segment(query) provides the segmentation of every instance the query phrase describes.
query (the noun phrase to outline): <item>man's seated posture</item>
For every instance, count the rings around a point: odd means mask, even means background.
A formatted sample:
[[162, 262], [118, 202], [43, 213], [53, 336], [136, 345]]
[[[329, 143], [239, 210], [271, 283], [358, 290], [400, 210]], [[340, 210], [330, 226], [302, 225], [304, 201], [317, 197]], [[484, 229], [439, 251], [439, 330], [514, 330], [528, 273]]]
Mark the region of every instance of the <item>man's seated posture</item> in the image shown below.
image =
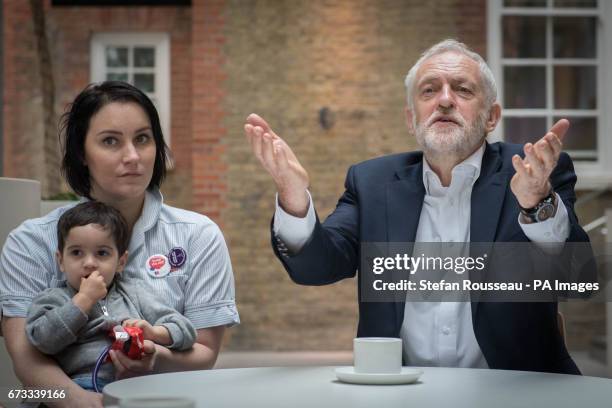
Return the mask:
[[[578, 224], [574, 209], [576, 176], [569, 156], [562, 152], [562, 139], [569, 126], [568, 120], [560, 120], [539, 141], [522, 146], [503, 143], [487, 144], [486, 137], [499, 123], [501, 112], [493, 75], [482, 58], [457, 41], [446, 40], [428, 49], [410, 70], [406, 78], [407, 100], [406, 121], [422, 151], [396, 154], [359, 163], [349, 168], [344, 192], [332, 214], [321, 224], [308, 191], [309, 177], [290, 148], [261, 117], [251, 114], [244, 128], [255, 155], [274, 180], [278, 193], [272, 240], [275, 253], [295, 282], [310, 285], [328, 284], [355, 275], [360, 266], [360, 244], [380, 242], [513, 242], [558, 243], [561, 250], [564, 242], [588, 242], [588, 237]], [[557, 303], [479, 302], [472, 300], [468, 302], [360, 302], [358, 336], [402, 337], [405, 364], [420, 366], [444, 366], [526, 370], [580, 374], [569, 355], [557, 326]], [[554, 211], [540, 211], [551, 206]]]

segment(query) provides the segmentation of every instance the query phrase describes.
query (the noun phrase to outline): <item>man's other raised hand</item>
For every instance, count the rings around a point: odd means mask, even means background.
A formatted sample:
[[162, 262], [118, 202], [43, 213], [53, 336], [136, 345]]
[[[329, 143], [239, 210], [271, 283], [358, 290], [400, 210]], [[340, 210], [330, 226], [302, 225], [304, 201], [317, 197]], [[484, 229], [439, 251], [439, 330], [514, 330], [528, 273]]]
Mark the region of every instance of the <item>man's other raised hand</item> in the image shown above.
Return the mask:
[[525, 144], [524, 148], [525, 158], [516, 155], [511, 159], [516, 172], [511, 181], [511, 189], [516, 197], [520, 205], [525, 208], [530, 208], [534, 206], [541, 200], [547, 196], [550, 191], [551, 187], [549, 179], [550, 175], [556, 166], [562, 149], [562, 141], [569, 127], [569, 121], [564, 118], [555, 123], [552, 127], [543, 137], [534, 144], [530, 143]]

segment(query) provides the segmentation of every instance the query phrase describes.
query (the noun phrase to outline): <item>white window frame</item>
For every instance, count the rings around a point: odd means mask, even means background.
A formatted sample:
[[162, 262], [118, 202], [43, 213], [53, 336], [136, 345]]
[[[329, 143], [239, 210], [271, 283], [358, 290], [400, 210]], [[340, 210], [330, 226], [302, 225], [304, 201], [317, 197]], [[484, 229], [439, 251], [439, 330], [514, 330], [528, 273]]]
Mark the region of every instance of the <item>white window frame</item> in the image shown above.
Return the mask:
[[[597, 17], [597, 67], [597, 110], [589, 111], [597, 116], [597, 161], [573, 161], [578, 178], [577, 189], [597, 189], [612, 185], [612, 42], [612, 1], [598, 0], [598, 9], [570, 8], [557, 8], [553, 9], [532, 7], [508, 8], [503, 8], [503, 0], [488, 0], [487, 9], [487, 43], [488, 63], [492, 70], [498, 85], [498, 101], [503, 107], [504, 95], [502, 56], [502, 15], [517, 14], [535, 16], [590, 16]], [[503, 140], [503, 121], [489, 136], [491, 142]], [[548, 109], [529, 109], [522, 113], [539, 116], [550, 115], [552, 111]], [[552, 78], [549, 71], [547, 75], [547, 98], [551, 98], [553, 89]], [[552, 35], [548, 32], [547, 47], [551, 47]], [[521, 110], [513, 110], [514, 116], [521, 114]], [[553, 0], [547, 0], [548, 7], [552, 4]], [[572, 111], [567, 111], [571, 123], [571, 115]]]
[[106, 67], [105, 52], [106, 46], [120, 46], [132, 48], [140, 46], [155, 47], [155, 93], [156, 107], [158, 111], [165, 142], [170, 146], [171, 137], [170, 130], [171, 119], [170, 110], [170, 40], [168, 33], [154, 32], [141, 33], [129, 32], [113, 32], [111, 33], [94, 33], [91, 38], [90, 55], [90, 76], [92, 82], [100, 82], [105, 80], [107, 72]]

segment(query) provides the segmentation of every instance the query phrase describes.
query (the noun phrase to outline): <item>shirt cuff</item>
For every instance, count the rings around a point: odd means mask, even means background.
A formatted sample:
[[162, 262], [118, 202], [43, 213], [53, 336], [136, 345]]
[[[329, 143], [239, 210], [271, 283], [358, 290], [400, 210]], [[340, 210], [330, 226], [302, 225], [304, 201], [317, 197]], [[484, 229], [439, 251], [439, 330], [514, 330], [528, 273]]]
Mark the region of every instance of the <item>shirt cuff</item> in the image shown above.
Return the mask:
[[240, 323], [239, 315], [234, 301], [219, 301], [217, 302], [205, 305], [198, 305], [187, 308], [184, 311], [184, 316], [190, 320], [196, 330], [199, 329], [220, 326], [224, 326], [231, 327]]
[[185, 349], [183, 346], [185, 342], [185, 337], [180, 327], [176, 324], [172, 322], [165, 322], [160, 325], [167, 329], [170, 335], [171, 340], [171, 344], [166, 348], [178, 350]]
[[[554, 216], [542, 222], [536, 222], [528, 224], [521, 221], [521, 215], [519, 212], [518, 221], [520, 226], [527, 237], [533, 242], [537, 244], [541, 243], [546, 244], [546, 247], [553, 250], [561, 250], [565, 241], [569, 236], [570, 231], [569, 218], [566, 207], [558, 194], [555, 192], [557, 203], [557, 210]], [[552, 242], [559, 245], [550, 245]]]
[[26, 318], [28, 309], [32, 301], [32, 298], [22, 297], [16, 297], [0, 296], [0, 317], [11, 317]]
[[298, 253], [308, 241], [314, 230], [316, 222], [316, 218], [313, 205], [312, 198], [309, 191], [307, 190], [309, 200], [308, 209], [306, 216], [302, 218], [291, 215], [283, 210], [278, 201], [278, 194], [276, 194], [276, 208], [274, 216], [273, 227], [274, 234], [284, 243], [291, 253]]

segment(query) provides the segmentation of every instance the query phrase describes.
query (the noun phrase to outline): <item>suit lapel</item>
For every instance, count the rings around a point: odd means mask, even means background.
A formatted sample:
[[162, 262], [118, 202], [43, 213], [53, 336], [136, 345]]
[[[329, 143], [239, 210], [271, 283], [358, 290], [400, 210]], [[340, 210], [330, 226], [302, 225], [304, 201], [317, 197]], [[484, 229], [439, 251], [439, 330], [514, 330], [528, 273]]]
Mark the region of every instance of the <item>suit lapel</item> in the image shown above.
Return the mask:
[[500, 215], [511, 173], [500, 173], [502, 162], [498, 149], [499, 145], [492, 146], [487, 143], [483, 159], [480, 175], [474, 185], [471, 197], [470, 242], [492, 242], [494, 241]]
[[[413, 243], [415, 239], [421, 211], [424, 199], [425, 191], [422, 180], [422, 161], [408, 166], [404, 169], [396, 173], [396, 180], [387, 184], [386, 193], [386, 206], [387, 242], [394, 243]], [[402, 291], [396, 293], [395, 311], [397, 332], [398, 334], [403, 321], [406, 293]]]
[[[473, 188], [471, 199], [471, 215], [470, 242], [490, 242], [494, 240], [508, 184], [513, 173], [500, 173], [502, 162], [498, 144], [492, 146], [487, 143], [483, 157], [480, 175]], [[410, 165], [396, 173], [396, 180], [387, 184], [386, 193], [386, 206], [387, 242], [414, 242], [416, 235], [425, 193], [422, 178], [423, 165], [421, 161]]]
[[[476, 245], [472, 244], [472, 251], [482, 252], [488, 244], [494, 242], [505, 197], [506, 191], [513, 173], [500, 171], [502, 166], [502, 159], [499, 152], [499, 144], [492, 146], [487, 143], [482, 163], [480, 176], [474, 185], [471, 198], [470, 239], [471, 243], [484, 243]], [[472, 300], [472, 315], [474, 323], [480, 301]], [[484, 277], [480, 274], [469, 275], [471, 280], [482, 281]], [[476, 256], [473, 252], [471, 256]]]
[[[502, 161], [499, 151], [499, 145], [492, 146], [487, 143], [483, 157], [480, 175], [473, 188], [471, 199], [471, 213], [470, 242], [494, 242], [495, 236], [508, 184], [513, 173], [501, 173]], [[386, 185], [386, 208], [387, 242], [407, 242], [414, 243], [425, 193], [422, 178], [422, 160], [396, 173], [396, 180]], [[398, 299], [395, 303], [396, 325], [398, 333], [403, 321], [405, 299]], [[478, 302], [472, 302], [472, 315], [476, 314]]]
[[387, 225], [387, 242], [414, 242], [424, 198], [425, 190], [422, 181], [422, 162], [420, 162], [409, 166], [405, 169], [396, 173], [396, 180], [387, 184], [386, 195], [387, 217], [386, 221]]

